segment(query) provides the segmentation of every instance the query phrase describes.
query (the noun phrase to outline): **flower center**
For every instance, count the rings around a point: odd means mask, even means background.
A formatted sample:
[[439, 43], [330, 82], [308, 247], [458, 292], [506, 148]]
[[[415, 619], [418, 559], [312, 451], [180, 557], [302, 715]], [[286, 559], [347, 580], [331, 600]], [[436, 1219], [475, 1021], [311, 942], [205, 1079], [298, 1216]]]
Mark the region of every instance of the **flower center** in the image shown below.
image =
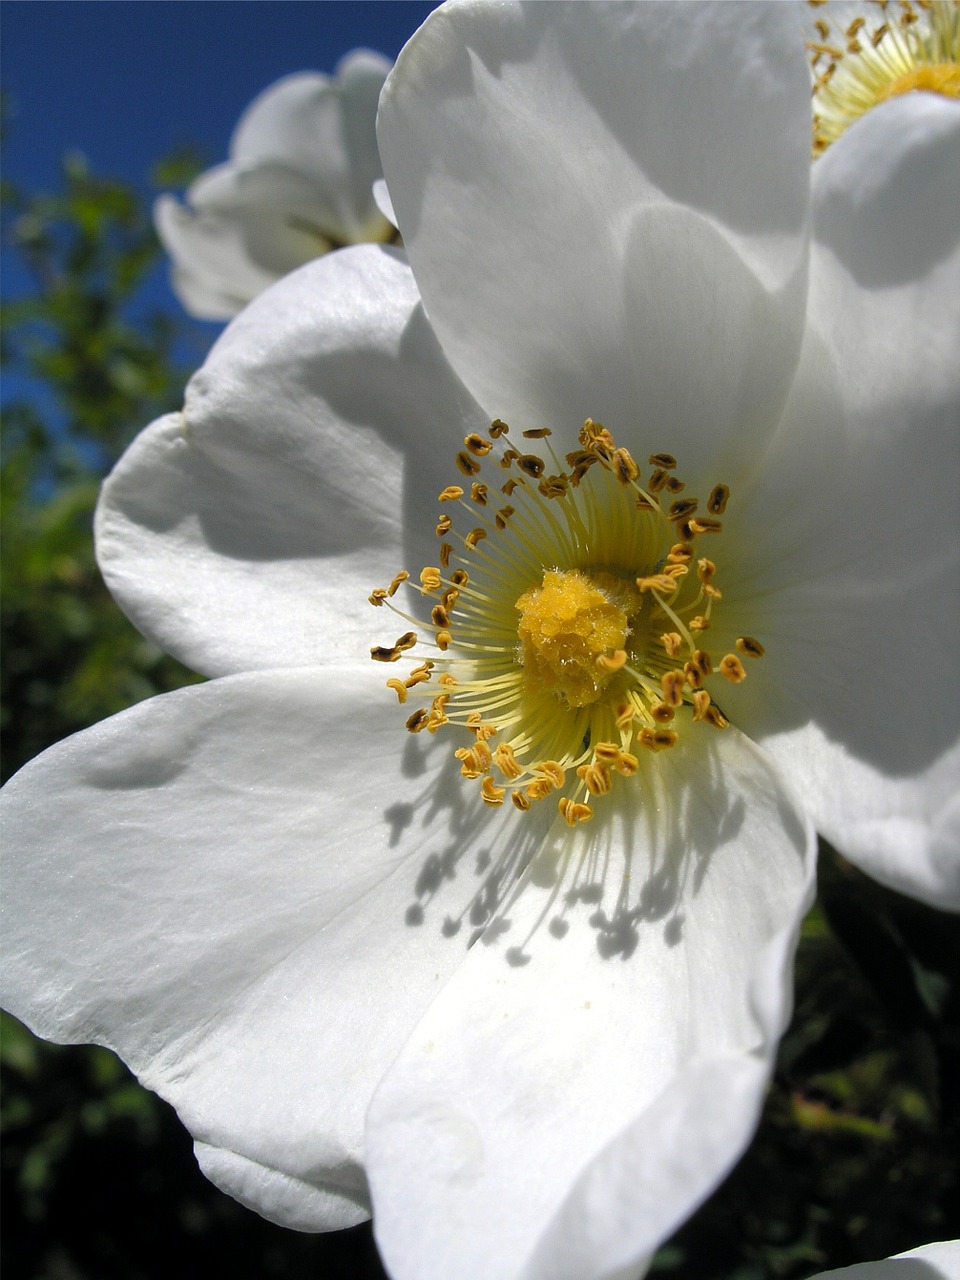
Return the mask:
[[[405, 725], [413, 733], [459, 727], [468, 740], [454, 751], [464, 777], [479, 780], [483, 801], [498, 806], [508, 795], [519, 811], [554, 794], [561, 813], [571, 826], [592, 816], [592, 800], [610, 791], [617, 777], [632, 778], [646, 767], [640, 761], [675, 745], [688, 724], [722, 729], [729, 723], [714, 698], [718, 686], [736, 685], [747, 676], [742, 658], [759, 658], [764, 647], [750, 635], [737, 637], [734, 652], [712, 655], [705, 639], [721, 597], [715, 562], [697, 553], [698, 539], [718, 537], [730, 493], [723, 483], [713, 486], [704, 504], [685, 493], [672, 455], [651, 454], [649, 477], [641, 483], [639, 465], [602, 425], [587, 419], [576, 448], [561, 460], [546, 446], [556, 471], [548, 473], [546, 459], [505, 445], [509, 427], [497, 419], [486, 436], [468, 435], [456, 463], [471, 487], [451, 484], [439, 496], [439, 564], [420, 570], [419, 593], [431, 601], [428, 642], [418, 638], [425, 622], [398, 606], [397, 594], [410, 577], [405, 570], [369, 597], [372, 605], [387, 606], [412, 626], [391, 645], [372, 648], [374, 661], [397, 663], [421, 644], [430, 652], [404, 677], [386, 681], [401, 701], [422, 700]], [[450, 508], [470, 515], [466, 533], [457, 529]], [[479, 479], [485, 467], [499, 468], [495, 483]], [[538, 428], [523, 437], [544, 440], [551, 432]]]
[[807, 0], [823, 14], [815, 22], [821, 40], [807, 42], [814, 76], [814, 105], [813, 154], [820, 154], [867, 110], [889, 99], [912, 91], [925, 91], [960, 99], [960, 0], [898, 0], [897, 5], [884, 0], [874, 4], [876, 16], [869, 21], [862, 13], [842, 28], [832, 25], [826, 0]]

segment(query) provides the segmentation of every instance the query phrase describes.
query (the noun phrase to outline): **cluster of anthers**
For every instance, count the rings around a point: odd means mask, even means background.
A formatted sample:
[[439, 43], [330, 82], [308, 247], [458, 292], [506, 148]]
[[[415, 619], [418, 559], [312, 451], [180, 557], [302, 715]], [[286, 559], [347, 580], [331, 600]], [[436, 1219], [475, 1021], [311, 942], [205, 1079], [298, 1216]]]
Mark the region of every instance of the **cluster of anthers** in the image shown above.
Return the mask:
[[[468, 434], [456, 462], [464, 481], [440, 492], [438, 564], [420, 570], [419, 593], [431, 600], [429, 653], [405, 677], [387, 680], [402, 704], [413, 698], [423, 703], [405, 722], [411, 734], [460, 725], [472, 738], [455, 752], [465, 778], [479, 779], [483, 802], [500, 806], [507, 795], [521, 812], [552, 795], [571, 827], [593, 816], [591, 800], [608, 794], [616, 779], [638, 774], [643, 754], [672, 748], [688, 721], [722, 729], [729, 723], [705, 685], [715, 675], [736, 686], [747, 675], [743, 659], [761, 658], [763, 646], [750, 635], [737, 637], [733, 652], [711, 655], [707, 638], [721, 596], [715, 562], [697, 552], [698, 541], [719, 535], [730, 490], [716, 483], [703, 504], [684, 493], [675, 458], [665, 453], [652, 454], [644, 481], [639, 464], [600, 424], [588, 419], [564, 465], [547, 442], [553, 473], [541, 455], [508, 446], [508, 425], [495, 419], [487, 437]], [[415, 629], [424, 625], [397, 605], [397, 593], [411, 575], [401, 570], [389, 585], [370, 594], [371, 605], [389, 607]], [[416, 630], [407, 630], [391, 645], [371, 649], [374, 661], [395, 664], [421, 644]], [[450, 510], [469, 512], [469, 531], [458, 533]], [[550, 429], [523, 431], [524, 441], [547, 439]], [[481, 478], [492, 465], [498, 468], [495, 483]]]
[[836, 28], [829, 19], [828, 0], [807, 0], [812, 7], [822, 12], [814, 24], [821, 39], [807, 42], [814, 79], [813, 153], [818, 156], [867, 110], [900, 94], [918, 90], [960, 98], [960, 0], [869, 0], [870, 16], [862, 12], [850, 20], [850, 5], [842, 7], [846, 24]]

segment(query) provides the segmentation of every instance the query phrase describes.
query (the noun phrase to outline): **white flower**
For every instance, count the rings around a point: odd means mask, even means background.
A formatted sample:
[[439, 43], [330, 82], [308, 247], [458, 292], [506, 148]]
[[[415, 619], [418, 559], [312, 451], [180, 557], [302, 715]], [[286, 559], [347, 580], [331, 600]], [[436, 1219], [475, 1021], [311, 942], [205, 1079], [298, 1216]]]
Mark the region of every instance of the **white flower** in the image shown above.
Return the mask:
[[333, 78], [315, 72], [287, 75], [260, 94], [243, 113], [230, 142], [230, 160], [202, 174], [187, 189], [185, 206], [168, 194], [157, 199], [154, 210], [157, 231], [172, 260], [172, 285], [187, 311], [203, 319], [231, 319], [247, 302], [291, 270], [337, 247], [369, 241], [390, 241], [395, 230], [376, 207], [371, 189], [383, 175], [374, 132], [378, 97], [391, 64], [379, 54], [357, 49], [340, 61]]
[[810, 1280], [960, 1280], [960, 1240], [931, 1243], [876, 1262], [858, 1264], [819, 1274]]
[[[565, 1280], [630, 1276], [722, 1177], [750, 1137], [789, 1006], [792, 951], [811, 888], [815, 823], [839, 849], [882, 880], [940, 906], [958, 905], [957, 443], [960, 243], [951, 204], [931, 198], [960, 164], [960, 109], [919, 93], [885, 104], [809, 169], [809, 82], [790, 6], [489, 5], [473, 1], [436, 11], [407, 47], [385, 89], [378, 126], [387, 179], [408, 253], [363, 245], [307, 265], [256, 300], [229, 327], [188, 389], [185, 409], [148, 427], [108, 480], [98, 518], [99, 561], [116, 596], [143, 631], [214, 680], [140, 705], [49, 751], [7, 786], [6, 1001], [43, 1036], [110, 1043], [185, 1119], [204, 1170], [219, 1186], [278, 1222], [310, 1230], [349, 1225], [373, 1210], [380, 1249], [396, 1280], [457, 1276]], [[586, 417], [602, 420], [628, 458], [588, 428], [581, 459], [566, 463]], [[386, 627], [369, 589], [427, 622]], [[410, 663], [370, 664], [370, 644], [403, 651], [418, 632]], [[697, 548], [677, 594], [660, 576], [688, 563], [674, 542]], [[569, 660], [593, 672], [595, 698], [568, 682]], [[513, 443], [521, 455], [556, 447], [558, 459], [495, 461]], [[402, 731], [414, 708], [424, 708], [437, 733]], [[429, 594], [386, 588], [402, 566]], [[564, 471], [567, 495], [541, 496], [537, 484]], [[699, 498], [696, 516], [670, 518], [668, 501]], [[434, 503], [452, 482], [466, 489], [462, 502]], [[456, 726], [477, 711], [494, 736]], [[519, 782], [530, 807], [497, 802]]]
[[808, 0], [807, 42], [814, 85], [813, 154], [820, 154], [863, 114], [894, 97], [913, 92], [933, 93], [954, 99], [960, 98], [960, 0], [898, 0], [898, 4], [871, 0]]

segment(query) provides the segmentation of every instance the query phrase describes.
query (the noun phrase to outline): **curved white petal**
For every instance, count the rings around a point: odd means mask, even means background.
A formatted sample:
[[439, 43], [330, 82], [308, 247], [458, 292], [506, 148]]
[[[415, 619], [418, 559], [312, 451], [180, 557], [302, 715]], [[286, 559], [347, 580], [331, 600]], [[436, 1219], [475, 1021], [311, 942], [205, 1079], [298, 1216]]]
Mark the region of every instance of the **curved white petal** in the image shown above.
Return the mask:
[[[758, 399], [783, 402], [799, 345], [803, 309], [809, 157], [808, 76], [799, 49], [799, 24], [789, 5], [486, 5], [472, 1], [435, 11], [404, 50], [382, 94], [378, 127], [387, 183], [426, 308], [449, 359], [481, 404], [519, 426], [578, 427], [588, 412], [617, 432], [658, 430], [656, 414], [678, 382], [700, 406], [716, 385], [714, 355], [724, 344], [716, 326], [767, 329], [762, 349], [739, 348], [730, 381], [743, 389], [756, 377]], [[713, 255], [695, 239], [688, 262], [684, 232], [663, 225], [677, 209], [707, 221], [727, 251]], [[756, 278], [754, 312], [729, 315], [745, 298], [727, 289], [731, 259]], [[696, 426], [704, 435], [730, 427], [723, 404]], [[670, 339], [656, 340], [660, 320]]]
[[231, 140], [231, 159], [244, 168], [267, 162], [284, 162], [311, 178], [328, 193], [334, 205], [333, 212], [345, 239], [360, 238], [373, 209], [372, 185], [382, 174], [375, 132], [375, 120], [380, 91], [391, 64], [379, 54], [358, 49], [342, 60], [332, 78], [316, 73], [296, 73], [269, 87], [245, 110]]
[[957, 1280], [960, 1275], [960, 1241], [955, 1240], [928, 1244], [880, 1261], [858, 1264], [818, 1274], [810, 1280]]
[[315, 1230], [349, 1225], [366, 1215], [362, 1120], [372, 1089], [433, 997], [466, 954], [465, 935], [450, 930], [429, 903], [441, 885], [448, 910], [468, 909], [481, 924], [491, 908], [490, 874], [475, 870], [489, 848], [527, 858], [538, 824], [501, 831], [514, 814], [489, 810], [459, 782], [450, 744], [422, 743], [403, 732], [403, 716], [382, 684], [382, 673], [342, 669], [246, 675], [189, 688], [139, 705], [53, 748], [21, 771], [4, 790], [4, 1005], [48, 1039], [103, 1042], [117, 1050], [148, 1085], [173, 1103], [197, 1140], [201, 1165], [228, 1192], [284, 1225]]
[[794, 393], [779, 434], [762, 462], [762, 483], [741, 502], [735, 493], [725, 520], [734, 542], [715, 634], [719, 641], [724, 617], [763, 639], [768, 651], [729, 700], [728, 712], [788, 770], [819, 827], [838, 848], [880, 880], [939, 906], [960, 906], [960, 854], [956, 815], [960, 729], [960, 669], [955, 658], [960, 615], [960, 339], [960, 223], [953, 216], [945, 186], [960, 175], [960, 106], [912, 94], [871, 112], [832, 147], [816, 167], [810, 330]]
[[124, 610], [142, 631], [196, 670], [215, 676], [252, 668], [307, 665], [366, 654], [397, 621], [369, 607], [368, 594], [406, 566], [413, 574], [438, 555], [432, 512], [436, 493], [450, 481], [457, 441], [489, 424], [449, 369], [425, 320], [410, 271], [397, 251], [361, 246], [311, 263], [256, 299], [225, 332], [188, 388], [184, 412], [158, 420], [133, 443], [104, 486], [96, 521], [97, 555], [107, 583]]
[[555, 830], [498, 925], [449, 981], [389, 1071], [373, 1099], [368, 1120], [368, 1162], [378, 1239], [387, 1267], [396, 1280], [418, 1280], [465, 1272], [508, 1280], [580, 1280], [637, 1273], [642, 1261], [724, 1175], [753, 1132], [777, 1038], [789, 1016], [792, 957], [800, 921], [811, 894], [815, 840], [774, 769], [735, 731], [697, 733], [692, 725], [677, 749], [643, 761], [643, 782], [601, 800], [590, 828]]

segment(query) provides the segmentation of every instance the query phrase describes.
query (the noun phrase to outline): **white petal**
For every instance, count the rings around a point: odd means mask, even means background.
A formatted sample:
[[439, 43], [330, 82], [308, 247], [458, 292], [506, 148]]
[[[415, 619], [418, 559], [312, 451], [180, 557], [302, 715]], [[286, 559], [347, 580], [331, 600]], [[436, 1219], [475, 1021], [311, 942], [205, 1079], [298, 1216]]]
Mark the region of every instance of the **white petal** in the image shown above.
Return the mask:
[[955, 658], [960, 611], [960, 361], [960, 229], [944, 187], [960, 173], [960, 107], [912, 94], [869, 113], [818, 161], [810, 331], [796, 387], [779, 435], [763, 461], [763, 483], [741, 503], [735, 494], [726, 523], [739, 537], [717, 619], [734, 618], [768, 647], [727, 709], [788, 771], [819, 827], [840, 850], [884, 882], [939, 906], [960, 906], [960, 843], [955, 812], [960, 734], [960, 669]]
[[189, 386], [184, 413], [160, 419], [135, 441], [104, 486], [96, 523], [98, 559], [112, 593], [139, 628], [190, 666], [208, 675], [254, 668], [306, 665], [367, 653], [389, 621], [366, 602], [372, 588], [386, 585], [401, 566], [415, 573], [438, 554], [431, 512], [437, 492], [450, 481], [456, 441], [488, 424], [449, 369], [423, 316], [410, 271], [397, 251], [362, 246], [317, 260], [256, 299], [224, 333]]
[[859, 1264], [818, 1274], [810, 1280], [958, 1280], [960, 1276], [960, 1241], [955, 1240], [928, 1244], [877, 1262]]
[[440, 884], [454, 913], [487, 889], [473, 865], [512, 815], [484, 808], [458, 781], [451, 746], [411, 739], [380, 675], [345, 670], [250, 674], [194, 687], [144, 703], [54, 748], [21, 771], [4, 791], [4, 1005], [48, 1039], [101, 1042], [116, 1049], [148, 1085], [173, 1103], [197, 1140], [201, 1165], [229, 1192], [280, 1223], [313, 1230], [352, 1224], [366, 1215], [367, 1197], [362, 1167], [363, 1118], [372, 1089], [429, 1002], [465, 955], [465, 938], [444, 930], [428, 903]]
[[[508, 1280], [580, 1280], [636, 1273], [642, 1261], [727, 1172], [753, 1131], [777, 1038], [789, 1016], [792, 954], [812, 883], [814, 841], [777, 775], [750, 743], [729, 731], [685, 736], [693, 741], [643, 763], [648, 791], [622, 789], [621, 802], [571, 837], [554, 831], [496, 932], [475, 947], [417, 1028], [375, 1095], [368, 1119], [368, 1160], [379, 1245], [394, 1280], [417, 1280], [466, 1273]], [[594, 839], [589, 860], [582, 859], [584, 833]]]
[[376, 205], [383, 216], [395, 229], [397, 225], [396, 216], [385, 180], [380, 178], [373, 185], [373, 195]]
[[181, 206], [173, 196], [159, 196], [154, 205], [154, 221], [159, 236], [172, 260], [172, 285], [178, 297], [190, 314], [202, 319], [223, 320], [232, 318], [252, 298], [274, 281], [275, 274], [250, 262], [240, 229], [233, 221], [216, 214], [201, 214]]
[[[767, 347], [782, 344], [773, 362], [785, 394], [799, 342], [804, 290], [806, 204], [809, 178], [809, 80], [800, 48], [799, 24], [789, 5], [492, 5], [470, 2], [435, 11], [406, 47], [382, 94], [378, 128], [387, 182], [428, 314], [454, 367], [481, 404], [521, 426], [578, 426], [587, 411], [618, 432], [657, 429], [646, 402], [663, 403], [685, 356], [684, 379], [706, 401], [715, 366], [709, 357], [700, 368], [701, 347], [717, 347], [716, 324], [726, 324], [727, 259], [739, 257], [742, 269], [756, 276], [764, 314], [771, 321]], [[698, 253], [696, 272], [686, 270], [683, 236], [659, 237], [642, 253], [646, 216], [679, 208], [707, 219], [729, 249], [718, 262]], [[644, 348], [656, 315], [637, 330], [637, 307], [665, 289], [668, 320], [683, 316], [685, 329], [671, 334], [672, 359], [657, 372]], [[765, 400], [771, 373], [744, 348], [731, 375], [735, 385], [757, 374]], [[704, 434], [727, 425], [712, 418], [697, 424]]]
[[356, 50], [341, 62], [333, 79], [312, 72], [289, 75], [263, 92], [247, 109], [238, 124], [231, 143], [231, 157], [243, 167], [282, 160], [312, 178], [334, 199], [337, 222], [347, 237], [359, 236], [373, 209], [371, 184], [382, 175], [375, 133], [376, 109], [382, 85], [391, 63], [372, 51]]

